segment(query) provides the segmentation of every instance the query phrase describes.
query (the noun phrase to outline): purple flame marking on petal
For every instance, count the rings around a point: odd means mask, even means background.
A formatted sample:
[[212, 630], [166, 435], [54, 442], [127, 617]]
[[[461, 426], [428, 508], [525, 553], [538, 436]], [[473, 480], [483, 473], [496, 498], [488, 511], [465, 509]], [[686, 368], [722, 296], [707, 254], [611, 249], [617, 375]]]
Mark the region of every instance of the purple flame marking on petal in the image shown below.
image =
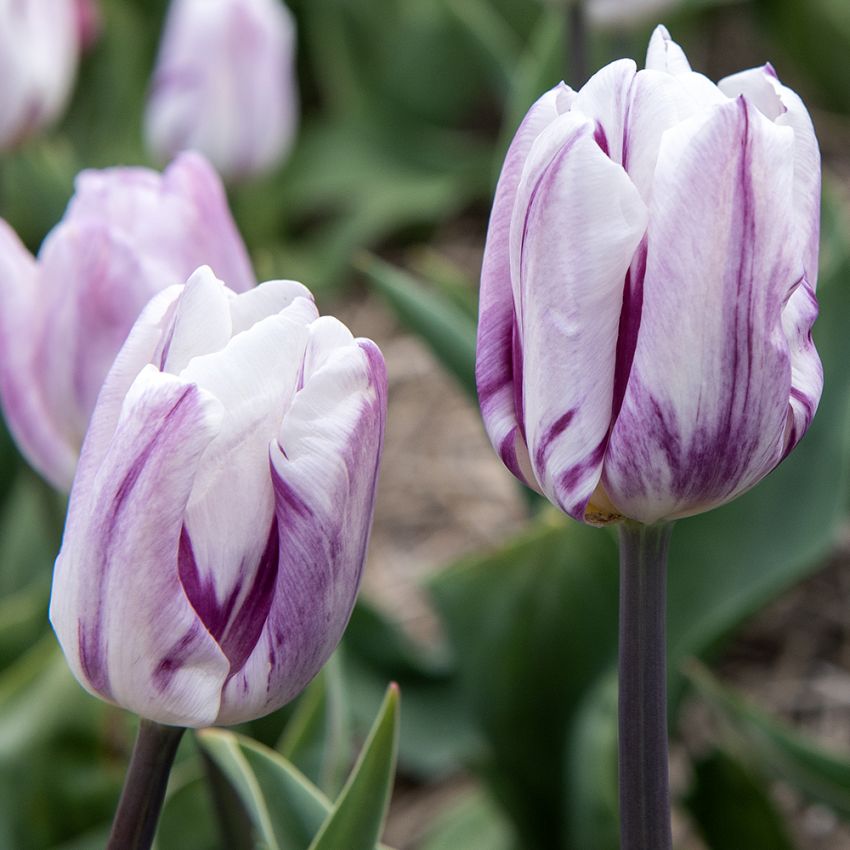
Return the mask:
[[84, 624], [81, 620], [78, 624], [79, 654], [83, 671], [93, 689], [109, 699], [114, 699], [108, 679], [108, 670], [103, 636], [104, 604], [106, 593], [107, 577], [112, 545], [125, 505], [149, 459], [156, 450], [163, 433], [168, 429], [171, 421], [179, 412], [196, 388], [187, 385], [172, 407], [159, 423], [148, 442], [135, 457], [130, 467], [116, 489], [107, 513], [100, 522], [97, 537], [102, 543], [93, 560], [96, 564], [94, 586], [100, 589], [91, 619]]
[[627, 272], [623, 293], [623, 302], [620, 316], [615, 361], [614, 389], [612, 407], [611, 426], [616, 421], [622, 405], [633, 363], [642, 314], [644, 281], [647, 261], [647, 240], [645, 235], [638, 248], [631, 266]]
[[535, 455], [535, 472], [541, 480], [545, 477], [543, 469], [547, 454], [554, 440], [558, 438], [568, 427], [577, 413], [577, 409], [574, 407], [569, 409], [548, 426], [538, 443]]
[[246, 596], [237, 607], [237, 601], [243, 588], [243, 581], [237, 581], [223, 602], [219, 603], [212, 578], [206, 580], [201, 576], [188, 532], [184, 526], [181, 535], [178, 553], [178, 568], [181, 582], [187, 597], [201, 620], [230, 662], [230, 677], [239, 671], [255, 646], [265, 624], [273, 597], [279, 561], [279, 540], [277, 520], [273, 519], [265, 548], [255, 569], [249, 571], [243, 563], [241, 573], [253, 575], [253, 581]]
[[154, 670], [152, 676], [152, 685], [161, 693], [167, 691], [174, 676], [185, 663], [199, 634], [201, 627], [199, 621], [195, 621], [184, 635], [174, 643]]
[[592, 452], [581, 461], [564, 471], [558, 478], [558, 485], [561, 490], [569, 492], [575, 489], [585, 475], [589, 472], [596, 469], [601, 462], [605, 453], [608, 441], [607, 434], [598, 444]]
[[606, 134], [601, 122], [597, 121], [596, 124], [593, 136], [597, 144], [604, 153], [604, 154], [610, 158], [610, 148]]

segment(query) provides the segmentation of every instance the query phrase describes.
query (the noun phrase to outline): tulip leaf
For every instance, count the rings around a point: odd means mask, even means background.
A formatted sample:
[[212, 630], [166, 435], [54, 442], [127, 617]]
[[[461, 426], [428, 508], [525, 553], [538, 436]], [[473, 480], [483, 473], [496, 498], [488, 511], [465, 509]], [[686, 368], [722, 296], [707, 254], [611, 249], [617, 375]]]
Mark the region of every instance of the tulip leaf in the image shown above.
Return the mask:
[[387, 811], [393, 784], [398, 745], [399, 722], [398, 713], [399, 692], [396, 685], [390, 685], [383, 704], [359, 757], [343, 790], [310, 846], [309, 850], [372, 850], [379, 839]]
[[850, 817], [850, 749], [841, 756], [827, 751], [764, 712], [748, 703], [733, 691], [720, 684], [703, 665], [692, 662], [686, 667], [686, 675], [699, 694], [713, 709], [721, 721], [725, 732], [735, 750], [774, 775], [782, 778], [810, 798], [828, 805], [845, 817]]
[[475, 323], [463, 310], [444, 296], [427, 288], [410, 274], [370, 255], [364, 255], [358, 261], [358, 266], [372, 285], [385, 299], [403, 323], [427, 343], [436, 357], [457, 380], [472, 398], [476, 398], [475, 379]]
[[588, 850], [619, 850], [618, 798], [618, 764], [617, 681], [616, 670], [612, 668], [599, 677], [578, 707], [566, 749], [567, 798], [565, 802], [567, 817], [568, 846]]
[[348, 707], [344, 691], [344, 683], [339, 652], [330, 660], [298, 701], [296, 709], [288, 723], [276, 748], [281, 754], [297, 767], [319, 788], [331, 797], [335, 797], [341, 787], [350, 756]]
[[512, 850], [517, 845], [510, 824], [503, 814], [486, 793], [477, 788], [466, 793], [446, 811], [437, 816], [434, 823], [418, 846], [419, 850], [485, 850]]
[[429, 586], [457, 659], [460, 680], [469, 710], [480, 727], [488, 747], [480, 764], [491, 790], [515, 823], [524, 849], [564, 847], [559, 831], [565, 802], [575, 789], [565, 786], [563, 759], [569, 733], [589, 690], [603, 673], [613, 668], [616, 658], [618, 579], [616, 548], [610, 534], [571, 522], [552, 510], [542, 515], [529, 530], [494, 552], [467, 558], [434, 577]]
[[244, 736], [220, 729], [207, 729], [197, 733], [198, 741], [204, 752], [227, 778], [243, 805], [260, 839], [272, 850], [306, 850], [330, 808], [330, 801], [293, 766], [276, 752]]
[[686, 806], [710, 850], [724, 850], [731, 847], [745, 847], [749, 850], [795, 850], [786, 826], [769, 793], [763, 778], [750, 770], [728, 753], [715, 749], [693, 765], [694, 781], [685, 801]]

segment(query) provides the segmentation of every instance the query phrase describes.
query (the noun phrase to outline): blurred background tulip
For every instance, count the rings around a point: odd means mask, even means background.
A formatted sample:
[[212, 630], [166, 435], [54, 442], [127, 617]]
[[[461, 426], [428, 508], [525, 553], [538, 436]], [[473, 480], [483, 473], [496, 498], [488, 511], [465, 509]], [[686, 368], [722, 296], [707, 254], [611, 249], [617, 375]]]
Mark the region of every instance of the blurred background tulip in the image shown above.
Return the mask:
[[155, 298], [136, 323], [104, 386], [82, 454], [53, 585], [51, 619], [76, 677], [89, 691], [152, 720], [180, 726], [231, 724], [262, 716], [288, 702], [306, 686], [333, 651], [351, 614], [362, 572], [372, 516], [386, 412], [386, 377], [382, 354], [371, 341], [355, 338], [333, 317], [320, 317], [307, 289], [291, 281], [268, 282], [238, 297], [204, 266], [181, 288], [170, 288]]
[[0, 0], [0, 96], [0, 150], [11, 148], [58, 118], [65, 107], [75, 79], [83, 32], [92, 28], [83, 21], [91, 20], [91, 1], [67, 0]]
[[624, 517], [650, 523], [701, 512], [729, 501], [762, 479], [791, 451], [809, 427], [820, 398], [824, 374], [810, 335], [815, 318], [820, 202], [820, 156], [811, 120], [799, 96], [779, 82], [771, 65], [727, 77], [716, 86], [692, 70], [683, 52], [661, 26], [653, 34], [643, 72], [630, 60], [618, 60], [596, 73], [577, 93], [562, 83], [536, 102], [515, 135], [497, 189], [482, 272], [477, 373], [479, 397], [489, 436], [508, 468], [576, 519], [596, 523]]
[[279, 0], [173, 0], [165, 27], [144, 123], [151, 150], [164, 160], [182, 150], [195, 149], [203, 152], [226, 178], [242, 178], [263, 172], [280, 162], [290, 148], [296, 130], [298, 97], [295, 79], [295, 26], [288, 8]]
[[220, 181], [208, 163], [195, 153], [180, 156], [163, 174], [137, 167], [82, 172], [76, 182], [76, 191], [64, 217], [45, 239], [37, 258], [33, 258], [7, 224], [0, 229], [0, 398], [9, 428], [29, 462], [58, 489], [69, 489], [82, 441], [103, 380], [142, 307], [157, 292], [186, 278], [202, 261], [209, 264], [239, 292], [251, 288], [255, 281], [248, 257], [230, 214]]

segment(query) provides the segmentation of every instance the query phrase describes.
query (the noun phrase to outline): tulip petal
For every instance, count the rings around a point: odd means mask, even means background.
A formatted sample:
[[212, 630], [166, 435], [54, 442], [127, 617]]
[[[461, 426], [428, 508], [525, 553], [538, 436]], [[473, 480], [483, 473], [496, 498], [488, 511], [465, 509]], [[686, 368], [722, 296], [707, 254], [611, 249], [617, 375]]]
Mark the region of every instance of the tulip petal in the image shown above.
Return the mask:
[[612, 500], [624, 514], [644, 522], [705, 510], [749, 488], [778, 462], [784, 449], [791, 372], [788, 347], [781, 325], [782, 306], [802, 277], [802, 265], [791, 238], [793, 191], [793, 133], [769, 121], [743, 99], [722, 104], [668, 131], [662, 141], [651, 204], [643, 308], [634, 359], [620, 414], [613, 427], [605, 461], [604, 484]]
[[73, 477], [78, 448], [56, 419], [40, 385], [31, 378], [34, 369], [36, 329], [44, 325], [44, 317], [38, 295], [39, 276], [36, 262], [7, 223], [0, 218], [0, 397], [6, 422], [17, 444], [31, 465], [57, 488], [67, 490]]
[[785, 450], [786, 455], [793, 449], [808, 429], [817, 409], [823, 387], [823, 368], [811, 335], [811, 330], [818, 313], [818, 305], [813, 289], [805, 278], [791, 296], [782, 313], [782, 325], [789, 347], [791, 362], [791, 384], [790, 407], [788, 417], [788, 431]]
[[683, 50], [671, 37], [668, 30], [662, 25], [658, 25], [653, 32], [649, 43], [645, 65], [646, 69], [663, 71], [669, 74], [676, 75], [691, 72], [691, 67]]
[[[199, 615], [233, 661], [243, 649], [241, 642], [229, 653], [232, 634], [245, 635], [243, 619], [257, 605], [256, 590], [264, 584], [269, 567], [268, 548], [274, 515], [274, 497], [268, 464], [268, 444], [277, 436], [282, 412], [288, 408], [298, 386], [308, 335], [307, 327], [288, 318], [289, 311], [262, 319], [249, 330], [234, 337], [221, 351], [193, 358], [180, 377], [208, 391], [223, 404], [225, 412], [218, 435], [210, 445], [197, 474], [187, 509], [184, 536], [192, 557], [186, 559], [186, 573], [181, 571], [187, 593]], [[272, 567], [277, 569], [276, 553]]]
[[272, 444], [270, 454], [275, 493], [280, 559], [272, 606], [260, 640], [245, 665], [226, 685], [218, 723], [229, 724], [276, 709], [299, 693], [336, 647], [352, 610], [364, 562], [374, 504], [376, 481], [386, 415], [386, 372], [381, 354], [371, 341], [359, 339], [327, 351], [334, 330], [325, 322], [316, 333], [323, 338], [316, 346], [323, 350], [314, 373], [305, 377], [305, 386], [297, 395], [282, 424], [279, 441]]
[[522, 432], [521, 413], [516, 403], [522, 376], [514, 373], [514, 365], [520, 361], [514, 354], [515, 307], [511, 279], [509, 241], [510, 227], [517, 191], [526, 157], [535, 139], [546, 126], [557, 118], [573, 94], [565, 85], [561, 84], [545, 94], [533, 105], [517, 131], [509, 150], [498, 182], [490, 221], [482, 266], [476, 363], [476, 382], [483, 420], [489, 438], [509, 470], [524, 483], [532, 485], [534, 481]]
[[229, 664], [186, 598], [179, 580], [174, 556], [180, 537], [183, 512], [190, 493], [199, 459], [219, 428], [221, 407], [205, 392], [148, 366], [140, 373], [130, 390], [102, 465], [85, 489], [75, 486], [62, 550], [57, 560], [51, 604], [51, 620], [75, 675], [90, 691], [158, 722], [187, 726], [204, 726], [214, 721]]
[[653, 179], [661, 140], [665, 131], [709, 106], [724, 102], [727, 98], [710, 80], [699, 74], [691, 72], [673, 75], [657, 70], [642, 70], [637, 73], [631, 86], [623, 148], [623, 165], [646, 203], [650, 201]]
[[[248, 329], [263, 318], [280, 312], [290, 306], [299, 297], [310, 303], [313, 303], [313, 296], [305, 286], [298, 282], [286, 280], [266, 281], [260, 286], [245, 292], [230, 300], [232, 331], [234, 335]], [[312, 315], [306, 321], [311, 321], [318, 316], [318, 312], [313, 304]]]
[[608, 64], [592, 76], [578, 92], [571, 110], [593, 120], [595, 128], [594, 136], [601, 149], [614, 161], [621, 165], [623, 161], [625, 132], [630, 93], [636, 72], [635, 61], [628, 59], [621, 59]]
[[169, 329], [164, 339], [159, 367], [163, 370], [177, 375], [188, 365], [192, 358], [219, 351], [227, 345], [232, 335], [232, 326], [229, 293], [223, 283], [217, 279], [208, 266], [202, 266], [194, 272], [187, 282], [180, 298]]
[[767, 65], [761, 68], [750, 69], [725, 78], [718, 83], [719, 88], [730, 97], [743, 95], [764, 114], [780, 125], [792, 127], [795, 135], [794, 156], [794, 213], [797, 237], [801, 240], [806, 277], [812, 289], [816, 288], [819, 242], [821, 177], [821, 165], [818, 145], [811, 119], [800, 97], [791, 89], [781, 84], [772, 66]]
[[624, 170], [605, 155], [594, 139], [592, 124], [572, 113], [561, 117], [542, 134], [530, 153], [519, 189], [512, 229], [512, 242], [519, 245], [516, 265], [522, 305], [519, 333], [523, 359], [523, 397], [526, 434], [534, 473], [544, 493], [567, 513], [582, 521], [589, 499], [599, 481], [612, 411], [617, 341], [626, 272], [646, 229], [646, 208]]

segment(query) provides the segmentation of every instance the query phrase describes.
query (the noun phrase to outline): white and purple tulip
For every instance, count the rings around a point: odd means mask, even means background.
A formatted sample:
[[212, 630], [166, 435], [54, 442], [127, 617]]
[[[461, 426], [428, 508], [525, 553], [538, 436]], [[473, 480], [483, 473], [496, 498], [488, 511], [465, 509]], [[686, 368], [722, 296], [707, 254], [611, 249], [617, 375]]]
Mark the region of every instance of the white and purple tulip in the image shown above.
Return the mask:
[[800, 97], [780, 83], [771, 65], [738, 73], [716, 84], [692, 71], [681, 49], [660, 26], [650, 41], [646, 69], [638, 72], [632, 60], [618, 60], [599, 71], [577, 93], [562, 83], [535, 102], [513, 139], [496, 191], [482, 271], [477, 377], [481, 409], [490, 440], [511, 471], [575, 519], [596, 524], [624, 517], [647, 523], [699, 513], [735, 498], [771, 471], [797, 445], [812, 420], [822, 391], [822, 368], [809, 333], [817, 314], [816, 286], [819, 230], [820, 158], [812, 123]]
[[308, 289], [293, 281], [271, 281], [238, 296], [202, 266], [183, 287], [172, 287], [155, 297], [138, 320], [106, 380], [86, 438], [72, 492], [62, 548], [55, 568], [50, 617], [74, 674], [91, 693], [160, 723], [191, 727], [236, 723], [267, 714], [295, 697], [319, 670], [339, 641], [355, 601], [368, 542], [386, 415], [386, 374], [381, 352], [369, 339], [355, 339], [344, 325], [330, 316], [320, 317]]
[[13, 148], [59, 117], [69, 98], [75, 77], [82, 44], [82, 17], [89, 9], [79, 0], [0, 0], [0, 128], [0, 150]]
[[281, 0], [172, 0], [153, 79], [145, 119], [145, 130], [150, 149], [164, 160], [182, 150], [195, 149], [206, 154], [224, 177], [238, 179], [267, 171], [280, 162], [292, 144], [298, 120], [298, 97], [295, 79], [295, 28], [292, 16]]
[[154, 294], [171, 285], [182, 283], [202, 262], [210, 265], [239, 292], [256, 284], [248, 256], [231, 216], [221, 182], [207, 162], [194, 153], [180, 156], [163, 174], [137, 167], [81, 172], [76, 181], [76, 192], [61, 222], [47, 236], [36, 260], [26, 249], [11, 228], [0, 219], [0, 400], [12, 435], [31, 465], [59, 489], [69, 489], [83, 439], [103, 380], [141, 310]]

